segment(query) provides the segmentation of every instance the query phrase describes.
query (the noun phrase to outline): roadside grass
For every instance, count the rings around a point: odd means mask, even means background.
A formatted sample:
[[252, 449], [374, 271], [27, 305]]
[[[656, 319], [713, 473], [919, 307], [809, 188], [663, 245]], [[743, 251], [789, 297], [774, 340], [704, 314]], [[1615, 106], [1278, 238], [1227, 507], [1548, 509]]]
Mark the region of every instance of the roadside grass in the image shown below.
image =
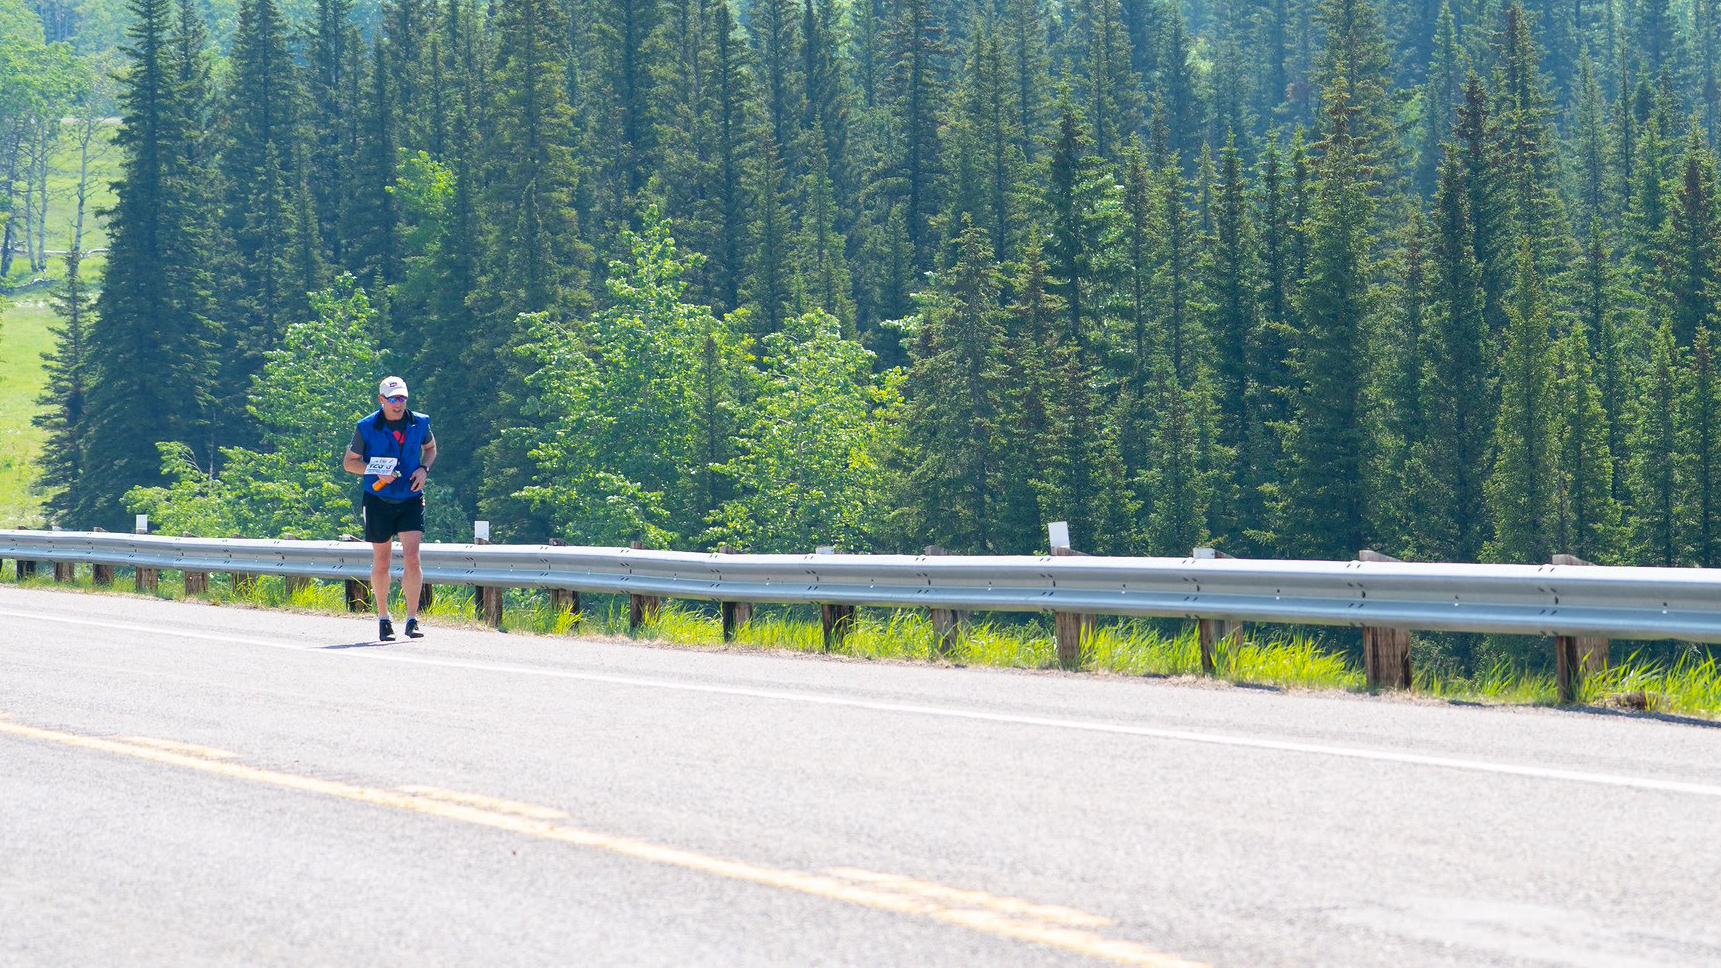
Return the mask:
[[[832, 651], [850, 658], [1037, 669], [1058, 668], [1050, 618], [1045, 616], [993, 617], [971, 623], [947, 650], [925, 612], [862, 608], [850, 633]], [[581, 634], [723, 649], [721, 622], [712, 604], [672, 601], [630, 634], [627, 596], [584, 594], [580, 612], [554, 606], [551, 596], [538, 590], [508, 589], [504, 595], [503, 630], [547, 635]], [[1695, 646], [1670, 662], [1633, 652], [1617, 664], [1584, 678], [1579, 703], [1595, 706], [1622, 706], [1658, 713], [1721, 718], [1721, 663], [1707, 650]], [[1216, 643], [1214, 679], [1240, 685], [1365, 692], [1364, 674], [1347, 655], [1312, 635], [1279, 632]], [[1136, 676], [1201, 676], [1199, 645], [1194, 629], [1146, 619], [1101, 620], [1083, 639], [1080, 671]], [[1418, 669], [1413, 692], [1433, 698], [1517, 705], [1553, 705], [1558, 698], [1553, 674], [1498, 658], [1472, 676], [1463, 677], [1429, 668]], [[326, 614], [347, 614], [341, 582], [313, 580], [289, 594], [281, 577], [260, 576], [248, 592], [236, 591], [227, 574], [213, 573], [203, 600]], [[823, 631], [814, 606], [757, 606], [752, 620], [739, 627], [733, 647], [823, 653]], [[421, 612], [432, 625], [483, 627], [471, 588], [438, 584], [432, 605]], [[46, 565], [36, 576], [20, 582], [10, 568], [0, 575], [0, 583], [47, 589], [95, 591], [88, 568], [80, 567], [72, 583], [55, 583]], [[154, 597], [184, 600], [182, 573], [162, 571]], [[129, 569], [117, 569], [112, 591], [131, 592], [134, 583]], [[404, 614], [398, 592], [390, 606], [394, 615]]]
[[42, 354], [53, 348], [53, 338], [48, 327], [57, 321], [44, 290], [33, 290], [7, 298], [5, 308], [0, 311], [0, 527], [41, 527], [43, 495], [36, 485], [37, 462], [45, 434], [31, 422], [39, 409], [36, 400], [46, 382]]

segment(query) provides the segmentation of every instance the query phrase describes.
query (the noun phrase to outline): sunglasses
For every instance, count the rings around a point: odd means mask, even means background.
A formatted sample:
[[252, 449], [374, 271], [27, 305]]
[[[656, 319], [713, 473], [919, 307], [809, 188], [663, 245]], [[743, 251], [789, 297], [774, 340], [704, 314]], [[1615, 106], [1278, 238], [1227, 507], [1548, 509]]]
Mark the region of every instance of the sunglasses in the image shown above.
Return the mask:
[[404, 403], [408, 398], [402, 394], [397, 396], [384, 397], [388, 402], [395, 403]]

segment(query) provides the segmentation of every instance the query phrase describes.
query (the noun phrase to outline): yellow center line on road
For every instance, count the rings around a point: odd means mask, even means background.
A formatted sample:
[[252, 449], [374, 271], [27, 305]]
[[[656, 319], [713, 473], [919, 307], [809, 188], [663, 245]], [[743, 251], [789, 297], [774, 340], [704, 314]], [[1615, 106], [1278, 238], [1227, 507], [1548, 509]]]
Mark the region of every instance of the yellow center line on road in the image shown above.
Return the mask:
[[1019, 915], [1074, 927], [1110, 927], [1116, 924], [1115, 920], [1062, 906], [1034, 903], [1011, 897], [957, 888], [942, 884], [918, 880], [904, 876], [849, 868], [829, 868], [824, 873], [848, 880], [859, 881], [893, 891], [921, 896], [965, 907], [987, 908], [1006, 914]]
[[198, 755], [196, 745], [139, 737], [111, 738], [67, 732], [0, 720], [0, 734], [132, 757], [216, 775], [419, 813], [539, 838], [609, 851], [620, 855], [891, 912], [927, 918], [989, 934], [1059, 948], [1085, 956], [1150, 968], [1203, 968], [1202, 963], [1182, 959], [1136, 943], [1069, 926], [1072, 921], [1104, 922], [1099, 917], [1063, 908], [847, 868], [818, 873], [773, 868], [552, 822], [546, 815], [561, 813], [551, 808], [428, 787], [411, 786], [392, 790], [284, 772]]

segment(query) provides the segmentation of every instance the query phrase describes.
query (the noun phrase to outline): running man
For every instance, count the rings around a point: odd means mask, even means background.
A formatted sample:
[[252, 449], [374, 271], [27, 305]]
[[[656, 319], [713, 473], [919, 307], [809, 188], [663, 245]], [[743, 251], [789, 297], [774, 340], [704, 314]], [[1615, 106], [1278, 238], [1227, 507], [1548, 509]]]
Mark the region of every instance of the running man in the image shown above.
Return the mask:
[[411, 638], [423, 637], [417, 617], [422, 579], [420, 548], [424, 523], [424, 485], [437, 453], [428, 415], [407, 410], [408, 386], [399, 376], [383, 378], [378, 389], [379, 409], [358, 422], [342, 465], [346, 471], [363, 476], [362, 499], [365, 538], [373, 547], [371, 582], [378, 613], [379, 641], [394, 641], [393, 623], [388, 610], [392, 540], [398, 536], [403, 551], [404, 569], [401, 585], [406, 611], [405, 634]]

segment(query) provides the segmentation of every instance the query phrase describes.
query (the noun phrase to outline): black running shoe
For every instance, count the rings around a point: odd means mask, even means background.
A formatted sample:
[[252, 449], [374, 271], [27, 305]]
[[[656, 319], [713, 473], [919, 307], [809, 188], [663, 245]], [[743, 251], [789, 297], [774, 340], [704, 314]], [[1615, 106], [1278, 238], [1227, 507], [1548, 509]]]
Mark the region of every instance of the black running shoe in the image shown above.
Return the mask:
[[378, 625], [378, 639], [381, 641], [393, 641], [395, 638], [393, 626], [391, 618], [379, 618]]
[[403, 630], [408, 638], [420, 638], [424, 636], [424, 632], [420, 629], [418, 621], [416, 617], [408, 617]]

